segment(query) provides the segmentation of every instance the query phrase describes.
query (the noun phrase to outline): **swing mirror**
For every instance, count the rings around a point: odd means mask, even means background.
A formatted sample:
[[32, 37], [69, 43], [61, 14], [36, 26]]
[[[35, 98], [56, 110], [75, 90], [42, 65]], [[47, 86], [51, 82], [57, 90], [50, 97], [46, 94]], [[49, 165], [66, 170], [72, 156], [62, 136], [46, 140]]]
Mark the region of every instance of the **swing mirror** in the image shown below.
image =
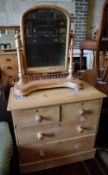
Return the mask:
[[22, 44], [24, 49], [24, 58], [23, 65], [24, 69], [27, 74], [31, 73], [35, 73], [39, 72], [43, 73], [58, 72], [62, 71], [67, 70], [68, 57], [69, 45], [70, 25], [70, 16], [68, 12], [62, 8], [57, 6], [51, 5], [46, 5], [42, 4], [44, 5], [39, 5], [35, 7], [31, 8], [24, 12], [21, 18], [21, 23], [20, 27]]
[[[58, 88], [63, 87], [67, 87], [75, 89], [79, 89], [82, 88], [81, 82], [73, 80], [73, 60], [72, 56], [73, 40], [72, 33], [70, 33], [70, 16], [68, 12], [62, 8], [57, 6], [51, 5], [47, 5], [44, 4], [31, 8], [24, 12], [21, 18], [21, 24], [20, 26], [21, 38], [18, 34], [16, 38], [16, 43], [18, 62], [18, 69], [19, 81], [15, 85], [14, 90], [15, 88], [15, 94], [20, 95], [27, 95], [33, 91], [45, 89]], [[30, 76], [30, 81], [28, 82], [25, 81], [25, 76]], [[70, 56], [69, 63], [68, 67], [68, 57]], [[21, 51], [20, 45], [23, 47]]]

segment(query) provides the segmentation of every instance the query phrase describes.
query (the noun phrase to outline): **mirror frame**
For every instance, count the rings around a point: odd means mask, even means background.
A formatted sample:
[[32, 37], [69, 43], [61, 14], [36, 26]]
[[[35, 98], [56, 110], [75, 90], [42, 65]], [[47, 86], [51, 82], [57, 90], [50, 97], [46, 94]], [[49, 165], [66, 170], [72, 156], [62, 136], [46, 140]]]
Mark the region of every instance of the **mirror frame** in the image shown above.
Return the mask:
[[[20, 27], [21, 32], [21, 36], [17, 33], [15, 39], [16, 37], [16, 46], [18, 65], [18, 75], [19, 79], [18, 82], [15, 83], [14, 90], [15, 94], [18, 98], [22, 98], [22, 96], [25, 96], [30, 94], [31, 92], [36, 91], [48, 89], [59, 88], [71, 88], [77, 90], [79, 90], [83, 88], [82, 80], [81, 82], [79, 79], [75, 79], [73, 75], [73, 32], [69, 30], [71, 30], [71, 25], [70, 16], [68, 12], [64, 9], [63, 8], [58, 6], [52, 5], [41, 4], [41, 5], [36, 6], [25, 11], [22, 16], [21, 19], [21, 23]], [[66, 41], [65, 64], [65, 68], [62, 70], [51, 70], [53, 71], [47, 69], [47, 71], [42, 72], [36, 71], [37, 68], [35, 70], [35, 71], [28, 71], [26, 65], [25, 49], [24, 36], [24, 28], [23, 17], [29, 12], [40, 9], [47, 9], [55, 9], [64, 13], [67, 18], [67, 32]], [[30, 76], [30, 78], [28, 81], [28, 77], [27, 76]], [[34, 80], [34, 75], [36, 76]], [[69, 58], [69, 63], [68, 60], [68, 56]], [[33, 80], [32, 78], [33, 76]]]
[[[68, 68], [68, 58], [69, 50], [70, 34], [71, 26], [70, 13], [69, 15], [68, 11], [61, 7], [54, 5], [44, 4], [40, 4], [42, 5], [37, 5], [34, 7], [32, 7], [28, 9], [22, 14], [20, 24], [20, 29], [21, 41], [23, 49], [23, 63], [22, 61], [23, 65], [22, 64], [23, 68], [25, 74], [32, 74], [41, 73], [46, 74], [52, 72], [63, 72], [67, 70]], [[26, 59], [26, 50], [25, 46], [24, 31], [24, 18], [27, 13], [35, 11], [42, 9], [41, 10], [43, 9], [56, 10], [61, 12], [66, 16], [67, 22], [66, 40], [65, 47], [65, 66], [51, 66], [39, 67], [35, 67], [27, 68]]]

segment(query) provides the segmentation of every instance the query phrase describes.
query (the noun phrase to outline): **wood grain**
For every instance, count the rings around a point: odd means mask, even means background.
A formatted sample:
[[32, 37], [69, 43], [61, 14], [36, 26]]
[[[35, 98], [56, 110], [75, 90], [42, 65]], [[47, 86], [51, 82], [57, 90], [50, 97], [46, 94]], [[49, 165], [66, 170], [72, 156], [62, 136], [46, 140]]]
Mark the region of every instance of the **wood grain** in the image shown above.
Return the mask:
[[[102, 100], [106, 95], [97, 90], [88, 84], [83, 81], [84, 89], [80, 91], [74, 91], [68, 88], [62, 88], [46, 90], [39, 91], [32, 93], [28, 96], [20, 98], [16, 98], [13, 88], [11, 88], [10, 96], [9, 97], [8, 110], [11, 110], [12, 114], [14, 128], [16, 141], [19, 154], [20, 166], [21, 173], [27, 173], [45, 169], [54, 167], [92, 158], [95, 156], [95, 145], [94, 145], [97, 133], [101, 108]], [[35, 120], [36, 115], [38, 115], [39, 123]]]

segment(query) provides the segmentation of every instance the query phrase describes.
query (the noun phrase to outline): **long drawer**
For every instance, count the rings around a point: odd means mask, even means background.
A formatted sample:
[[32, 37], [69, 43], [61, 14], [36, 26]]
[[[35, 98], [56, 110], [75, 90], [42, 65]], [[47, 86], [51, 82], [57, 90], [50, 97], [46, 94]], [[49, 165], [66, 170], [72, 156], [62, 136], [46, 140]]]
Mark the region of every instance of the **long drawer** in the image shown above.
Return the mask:
[[37, 144], [32, 144], [23, 146], [19, 145], [18, 150], [19, 150], [20, 158], [20, 162], [23, 163], [33, 162], [35, 161], [46, 160], [52, 158], [58, 157], [71, 154], [80, 152], [92, 149], [94, 145], [94, 135], [90, 135], [90, 136], [83, 137], [75, 139], [71, 139], [69, 140], [67, 139], [55, 142], [43, 144], [37, 146]]
[[43, 143], [51, 142], [56, 140], [68, 138], [78, 137], [90, 134], [96, 132], [97, 118], [98, 117], [91, 117], [87, 121], [79, 122], [81, 121], [77, 122], [75, 121], [63, 123], [63, 122], [50, 125], [43, 125], [43, 127], [42, 128], [38, 127], [28, 127], [20, 128], [16, 127], [16, 133], [18, 141], [19, 144], [23, 146], [23, 145], [30, 144], [34, 144], [36, 143], [37, 145]]
[[24, 173], [28, 173], [35, 172], [40, 170], [44, 170], [50, 168], [58, 167], [59, 166], [68, 164], [73, 163], [80, 161], [86, 160], [89, 159], [94, 158], [96, 150], [95, 148], [91, 149], [86, 151], [73, 154], [71, 154], [55, 158], [47, 159], [47, 162], [46, 160], [33, 162], [27, 163], [21, 163], [20, 166], [20, 170], [22, 174]]

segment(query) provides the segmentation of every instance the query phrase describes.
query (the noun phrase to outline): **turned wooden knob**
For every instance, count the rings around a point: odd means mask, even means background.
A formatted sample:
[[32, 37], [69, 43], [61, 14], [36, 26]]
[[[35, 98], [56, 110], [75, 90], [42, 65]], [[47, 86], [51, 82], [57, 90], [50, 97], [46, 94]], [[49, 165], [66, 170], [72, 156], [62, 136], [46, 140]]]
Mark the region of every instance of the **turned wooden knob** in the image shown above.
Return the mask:
[[40, 156], [45, 156], [45, 154], [43, 150], [40, 150]]
[[79, 133], [80, 133], [84, 132], [85, 128], [82, 126], [77, 126], [76, 128]]
[[35, 117], [35, 121], [38, 123], [42, 122], [42, 118], [43, 120], [42, 116], [41, 116], [38, 114], [36, 114]]
[[38, 140], [42, 140], [44, 137], [43, 133], [39, 132], [38, 131], [37, 136]]
[[86, 110], [85, 109], [81, 109], [79, 112], [80, 117], [81, 116], [84, 116], [86, 114]]

